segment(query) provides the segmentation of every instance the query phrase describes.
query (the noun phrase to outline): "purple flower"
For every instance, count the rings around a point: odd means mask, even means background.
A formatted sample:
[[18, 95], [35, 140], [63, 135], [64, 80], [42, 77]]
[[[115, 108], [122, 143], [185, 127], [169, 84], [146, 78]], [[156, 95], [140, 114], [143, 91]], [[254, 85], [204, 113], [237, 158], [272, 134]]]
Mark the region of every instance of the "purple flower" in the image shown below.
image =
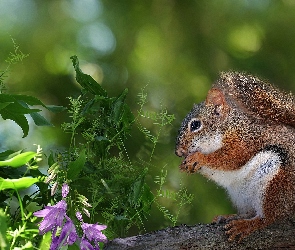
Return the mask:
[[[66, 234], [67, 240], [66, 238], [66, 243], [69, 245], [71, 245], [76, 242], [76, 241], [78, 237], [75, 226], [71, 220], [67, 221], [64, 227], [62, 233], [64, 231], [67, 232], [65, 233], [70, 232], [67, 234]], [[61, 232], [61, 236], [62, 234]]]
[[[40, 234], [44, 234], [49, 231], [53, 232], [52, 233], [52, 240], [50, 250], [56, 249], [60, 249], [62, 246], [71, 245], [75, 243], [79, 237], [78, 236], [75, 226], [70, 218], [66, 215], [67, 205], [65, 199], [69, 192], [69, 188], [68, 184], [64, 183], [62, 187], [62, 197], [64, 198], [55, 205], [51, 206], [47, 206], [43, 209], [33, 213], [37, 217], [43, 217], [43, 219], [39, 226], [39, 230]], [[78, 211], [76, 214], [77, 219], [81, 222], [81, 227], [83, 231], [83, 235], [80, 244], [80, 248], [83, 250], [99, 250], [99, 242], [106, 242], [107, 238], [101, 231], [107, 228], [107, 225], [89, 224], [83, 222], [82, 214]], [[58, 228], [61, 228], [61, 232], [57, 236]], [[92, 240], [94, 243], [94, 247], [91, 243]]]
[[50, 249], [48, 250], [53, 250], [58, 249], [58, 247], [59, 243], [58, 245], [59, 238], [57, 237], [52, 237], [51, 246], [50, 244]]
[[[82, 222], [81, 225], [83, 232], [84, 233], [80, 244], [80, 248], [86, 250], [95, 249], [93, 250], [99, 249], [99, 245], [97, 244], [100, 242], [104, 242], [104, 244], [107, 240], [107, 237], [100, 231], [105, 229], [108, 227], [105, 225], [91, 224], [85, 223], [83, 222], [82, 215], [80, 212], [76, 212], [76, 216], [79, 221]], [[89, 242], [94, 241], [95, 247]]]
[[39, 227], [40, 234], [44, 234], [49, 231], [58, 226], [61, 227], [63, 223], [64, 218], [66, 214], [67, 204], [64, 200], [60, 200], [56, 205], [50, 206], [46, 206], [45, 209], [34, 212], [33, 215], [37, 217], [42, 217], [44, 218]]
[[76, 216], [79, 221], [82, 222], [83, 222], [82, 215], [80, 212], [76, 212]]
[[85, 236], [86, 236], [89, 241], [93, 241], [97, 243], [98, 242], [105, 242], [107, 241], [107, 237], [100, 231], [106, 229], [107, 227], [106, 225], [90, 224], [86, 223], [82, 223], [81, 227], [83, 231]]
[[65, 196], [67, 196], [69, 192], [69, 188], [68, 184], [64, 183], [62, 187], [62, 197], [65, 198], [67, 197]]
[[99, 248], [94, 248], [86, 239], [82, 239], [80, 245], [80, 249], [83, 250], [94, 250], [98, 249], [99, 250]]
[[59, 237], [60, 238], [60, 242], [65, 242], [67, 245], [71, 245], [76, 241], [78, 237], [75, 226], [70, 218], [66, 216], [67, 221], [63, 227], [63, 228]]
[[55, 232], [52, 236], [52, 242], [50, 248], [51, 249], [58, 249], [64, 245], [71, 245], [76, 241], [78, 237], [75, 226], [70, 218], [66, 216], [66, 220], [67, 220], [62, 229], [60, 236], [55, 236]]

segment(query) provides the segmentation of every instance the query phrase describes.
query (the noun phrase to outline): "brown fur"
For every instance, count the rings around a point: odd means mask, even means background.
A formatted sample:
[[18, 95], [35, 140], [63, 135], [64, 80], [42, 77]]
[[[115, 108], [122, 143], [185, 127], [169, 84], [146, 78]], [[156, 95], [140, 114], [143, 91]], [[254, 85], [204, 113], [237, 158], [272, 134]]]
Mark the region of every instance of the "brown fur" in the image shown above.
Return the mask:
[[210, 154], [204, 154], [197, 152], [186, 157], [185, 164], [180, 164], [180, 169], [191, 173], [195, 172], [202, 166], [206, 166], [217, 169], [229, 170], [233, 170], [238, 169], [247, 163], [252, 156], [253, 156], [255, 149], [252, 144], [252, 147], [240, 138], [236, 133], [231, 131], [227, 131], [224, 138], [224, 146], [220, 149]]
[[[295, 211], [295, 162], [294, 158], [295, 152], [295, 96], [283, 92], [253, 76], [246, 74], [229, 72], [222, 74], [219, 80], [214, 84], [209, 92], [205, 102], [195, 106], [184, 120], [180, 129], [176, 144], [176, 154], [186, 159], [181, 163], [180, 169], [189, 173], [197, 172], [201, 167], [205, 166], [210, 169], [227, 172], [236, 171], [243, 168], [253, 157], [264, 150], [270, 151], [274, 155], [279, 156], [281, 161], [278, 172], [267, 179], [267, 185], [259, 187], [262, 194], [262, 204], [263, 216], [253, 215], [251, 210], [247, 215], [230, 216], [225, 227], [230, 241], [236, 238], [242, 239], [258, 229], [263, 228], [277, 220], [293, 215]], [[202, 127], [196, 131], [191, 131], [190, 124], [191, 119], [196, 119], [202, 123]], [[261, 174], [267, 177], [268, 169], [264, 170], [262, 165]], [[210, 151], [210, 147], [214, 148], [220, 144], [220, 148]], [[269, 160], [270, 168], [275, 167]], [[222, 144], [219, 138], [220, 133], [222, 137]], [[260, 166], [257, 166], [257, 171], [260, 171]]]

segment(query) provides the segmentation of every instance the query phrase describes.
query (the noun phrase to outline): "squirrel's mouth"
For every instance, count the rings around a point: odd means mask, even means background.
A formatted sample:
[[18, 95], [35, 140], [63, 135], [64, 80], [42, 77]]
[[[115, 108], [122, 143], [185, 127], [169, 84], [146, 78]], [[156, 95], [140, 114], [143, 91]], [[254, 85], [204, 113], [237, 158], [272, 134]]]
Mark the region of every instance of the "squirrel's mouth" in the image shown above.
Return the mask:
[[182, 162], [179, 167], [181, 171], [183, 171], [189, 173], [194, 173], [198, 171], [201, 167], [196, 160], [194, 154], [190, 154], [185, 156], [184, 155], [184, 160]]

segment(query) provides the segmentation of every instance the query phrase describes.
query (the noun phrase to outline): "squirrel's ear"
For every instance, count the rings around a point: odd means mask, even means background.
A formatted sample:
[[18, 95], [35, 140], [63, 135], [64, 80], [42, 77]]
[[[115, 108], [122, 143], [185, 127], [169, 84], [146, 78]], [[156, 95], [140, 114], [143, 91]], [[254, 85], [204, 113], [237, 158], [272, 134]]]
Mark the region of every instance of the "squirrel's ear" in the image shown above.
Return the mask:
[[209, 90], [206, 100], [206, 105], [213, 105], [215, 108], [214, 112], [218, 115], [221, 115], [221, 113], [225, 112], [227, 104], [223, 93], [218, 89], [217, 88], [213, 88]]

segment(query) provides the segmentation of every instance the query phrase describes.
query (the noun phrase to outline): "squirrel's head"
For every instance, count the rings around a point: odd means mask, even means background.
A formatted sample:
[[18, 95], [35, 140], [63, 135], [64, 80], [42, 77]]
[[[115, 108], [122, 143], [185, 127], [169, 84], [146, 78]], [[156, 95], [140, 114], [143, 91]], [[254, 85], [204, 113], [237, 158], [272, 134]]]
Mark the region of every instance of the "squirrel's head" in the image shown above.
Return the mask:
[[[224, 94], [220, 90], [216, 88], [212, 88], [208, 93], [206, 100], [203, 102], [194, 106], [187, 116], [184, 119], [179, 130], [178, 136], [176, 142], [176, 147], [175, 152], [177, 156], [182, 157], [186, 157], [193, 154], [197, 152], [204, 154], [209, 154], [221, 148], [222, 146], [222, 132], [223, 128], [226, 124], [227, 117], [229, 112], [229, 107], [226, 101]], [[187, 159], [185, 159], [182, 165], [185, 165]]]

